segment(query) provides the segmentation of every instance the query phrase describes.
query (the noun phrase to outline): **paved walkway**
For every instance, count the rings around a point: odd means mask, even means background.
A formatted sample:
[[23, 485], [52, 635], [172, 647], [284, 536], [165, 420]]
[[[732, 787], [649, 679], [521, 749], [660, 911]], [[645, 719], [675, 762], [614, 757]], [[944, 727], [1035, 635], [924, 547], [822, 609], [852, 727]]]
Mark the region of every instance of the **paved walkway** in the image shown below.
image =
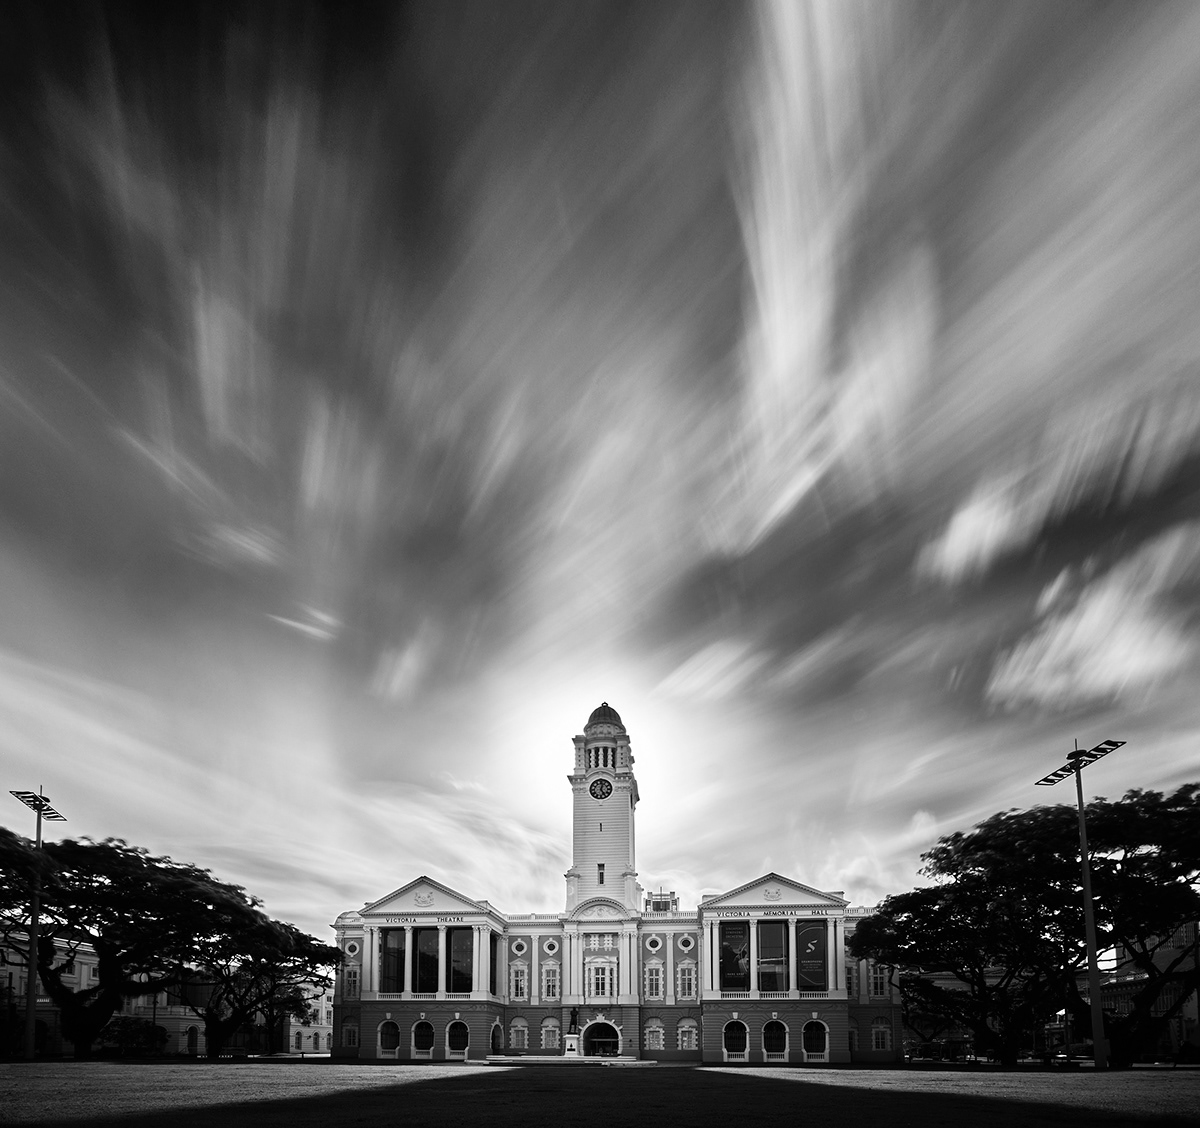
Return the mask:
[[886, 1128], [1035, 1128], [1200, 1125], [1200, 1071], [1136, 1071], [1112, 1074], [969, 1072], [899, 1070], [737, 1069], [680, 1067], [577, 1069], [467, 1065], [385, 1066], [288, 1061], [145, 1063], [119, 1062], [0, 1064], [0, 1123], [78, 1128], [160, 1128], [308, 1128], [445, 1126], [615, 1128], [625, 1124], [729, 1128], [781, 1122]]

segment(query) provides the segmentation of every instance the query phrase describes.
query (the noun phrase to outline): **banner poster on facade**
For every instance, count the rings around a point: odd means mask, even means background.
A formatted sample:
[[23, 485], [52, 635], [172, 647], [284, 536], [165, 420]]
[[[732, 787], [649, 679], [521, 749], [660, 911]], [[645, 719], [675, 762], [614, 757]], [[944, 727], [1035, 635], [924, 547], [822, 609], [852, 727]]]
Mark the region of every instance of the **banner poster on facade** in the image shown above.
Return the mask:
[[798, 989], [803, 990], [827, 990], [826, 925], [823, 921], [810, 925], [798, 925], [796, 932]]
[[723, 990], [750, 990], [749, 959], [749, 923], [744, 921], [720, 923], [720, 985]]

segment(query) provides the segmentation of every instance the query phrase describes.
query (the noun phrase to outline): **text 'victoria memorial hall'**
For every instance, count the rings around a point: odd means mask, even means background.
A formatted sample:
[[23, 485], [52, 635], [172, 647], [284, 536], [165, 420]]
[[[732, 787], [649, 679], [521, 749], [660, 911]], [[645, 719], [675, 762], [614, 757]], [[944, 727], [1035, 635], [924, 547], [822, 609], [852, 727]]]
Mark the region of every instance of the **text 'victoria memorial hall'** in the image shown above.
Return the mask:
[[345, 957], [334, 1001], [333, 1057], [410, 1061], [481, 1060], [491, 1054], [613, 1056], [642, 1059], [761, 1063], [892, 1062], [900, 1056], [900, 1006], [886, 969], [846, 960], [845, 936], [868, 910], [850, 908], [840, 892], [823, 892], [772, 872], [683, 910], [674, 894], [642, 894], [634, 862], [634, 815], [639, 798], [630, 739], [618, 713], [606, 703], [595, 710], [574, 743], [574, 766], [569, 776], [573, 805], [573, 863], [566, 875], [565, 909], [559, 914], [507, 914], [423, 876], [336, 920], [337, 942]]

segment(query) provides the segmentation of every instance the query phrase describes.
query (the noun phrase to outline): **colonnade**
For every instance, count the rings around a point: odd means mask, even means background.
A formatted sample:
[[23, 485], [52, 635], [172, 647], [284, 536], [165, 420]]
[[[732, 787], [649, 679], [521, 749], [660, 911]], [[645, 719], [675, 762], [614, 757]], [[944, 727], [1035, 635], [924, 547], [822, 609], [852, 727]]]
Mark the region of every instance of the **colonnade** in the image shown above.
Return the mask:
[[[845, 988], [845, 976], [841, 955], [845, 924], [841, 917], [739, 917], [724, 918], [709, 917], [704, 921], [703, 942], [704, 993], [708, 997], [721, 996], [720, 971], [720, 924], [725, 923], [748, 923], [749, 991], [737, 991], [738, 996], [755, 998], [762, 994], [773, 995], [777, 992], [760, 992], [758, 988], [758, 925], [766, 921], [786, 920], [788, 927], [788, 994], [794, 997], [802, 993], [832, 993]], [[798, 976], [797, 927], [806, 927], [823, 921], [825, 925], [825, 990], [799, 986]]]
[[[436, 992], [415, 992], [416, 998], [486, 998], [490, 996], [490, 938], [493, 934], [502, 938], [502, 933], [486, 924], [456, 925], [438, 924], [404, 924], [403, 995], [414, 996], [413, 972], [414, 960], [414, 932], [421, 929], [436, 927], [438, 934], [438, 976]], [[451, 928], [464, 929], [469, 927], [472, 931], [472, 983], [470, 992], [449, 992], [449, 946], [447, 933]], [[372, 925], [364, 928], [362, 978], [363, 993], [380, 992], [380, 931], [391, 930]], [[505, 945], [499, 944], [498, 949], [497, 985], [503, 993], [507, 974]]]

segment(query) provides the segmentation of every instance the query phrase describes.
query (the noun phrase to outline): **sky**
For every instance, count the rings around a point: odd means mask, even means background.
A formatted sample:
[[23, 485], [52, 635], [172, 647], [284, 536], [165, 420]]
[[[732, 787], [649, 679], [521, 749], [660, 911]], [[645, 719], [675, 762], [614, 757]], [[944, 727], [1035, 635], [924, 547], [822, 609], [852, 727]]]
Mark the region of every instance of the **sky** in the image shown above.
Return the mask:
[[[335, 917], [425, 874], [508, 912], [561, 911], [570, 856], [572, 739], [602, 700], [621, 712], [637, 759], [639, 881], [692, 904], [771, 870], [866, 905], [918, 883], [921, 851], [998, 811], [1074, 797], [1034, 786], [1075, 744], [1128, 743], [1085, 773], [1090, 796], [1200, 781], [1200, 73], [1200, 6], [1163, 3], [517, 3], [4, 5], [0, 27], [0, 756], [5, 789], [44, 789], [67, 820], [52, 835], [113, 837], [210, 869], [324, 940]], [[32, 816], [12, 798], [2, 823], [31, 835]]]

